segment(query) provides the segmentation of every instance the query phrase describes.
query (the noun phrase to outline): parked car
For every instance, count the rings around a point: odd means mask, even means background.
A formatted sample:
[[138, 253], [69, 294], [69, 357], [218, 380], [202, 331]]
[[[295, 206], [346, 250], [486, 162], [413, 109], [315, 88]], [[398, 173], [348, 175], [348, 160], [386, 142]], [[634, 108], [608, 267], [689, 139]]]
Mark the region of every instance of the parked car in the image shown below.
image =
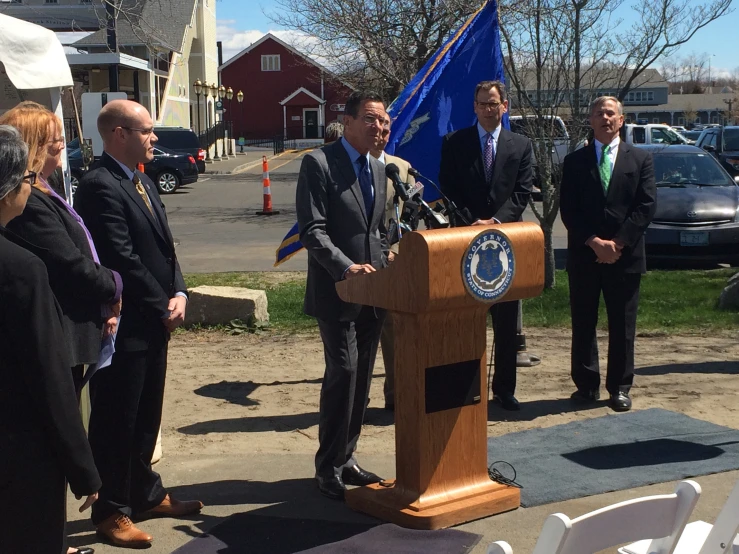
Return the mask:
[[[197, 182], [199, 175], [195, 159], [189, 154], [178, 153], [156, 144], [154, 148], [154, 159], [144, 166], [144, 171], [156, 184], [161, 194], [168, 194], [173, 192], [181, 186]], [[75, 193], [80, 179], [84, 174], [84, 170], [81, 152], [78, 147], [77, 149], [67, 153], [69, 162], [72, 184], [72, 192]]]
[[646, 232], [645, 241], [648, 261], [664, 261], [687, 260], [703, 262], [739, 264], [739, 185], [712, 155], [694, 146], [653, 146], [641, 146], [653, 154], [655, 176], [657, 187], [656, 214]]
[[700, 147], [714, 155], [728, 172], [733, 176], [739, 176], [739, 126], [727, 126], [725, 127], [718, 126], [705, 128], [699, 137], [696, 141], [696, 146]]
[[681, 133], [683, 137], [685, 137], [692, 145], [696, 142], [700, 135], [702, 131], [700, 130], [689, 130], [691, 131], [686, 131]]
[[196, 182], [200, 176], [195, 158], [190, 154], [177, 152], [156, 144], [154, 148], [154, 159], [145, 165], [145, 172], [156, 184], [160, 193], [165, 194], [171, 193], [181, 186]]
[[205, 150], [201, 148], [199, 139], [195, 132], [190, 129], [181, 127], [172, 127], [158, 126], [153, 129], [158, 139], [157, 143], [165, 148], [178, 152], [192, 155], [196, 161], [199, 173], [205, 173]]
[[[542, 117], [543, 125], [539, 126], [536, 115], [530, 115], [524, 116], [518, 115], [509, 116], [510, 131], [527, 137], [535, 143], [547, 139], [551, 140], [552, 145], [551, 154], [552, 167], [561, 167], [568, 152], [570, 139], [566, 126], [562, 119], [558, 116], [547, 115]], [[537, 202], [542, 200], [542, 193], [540, 187], [538, 170], [532, 192], [532, 199]]]
[[647, 124], [641, 125], [631, 124], [627, 124], [622, 127], [622, 140], [630, 144], [688, 144], [688, 140], [668, 126], [663, 124]]

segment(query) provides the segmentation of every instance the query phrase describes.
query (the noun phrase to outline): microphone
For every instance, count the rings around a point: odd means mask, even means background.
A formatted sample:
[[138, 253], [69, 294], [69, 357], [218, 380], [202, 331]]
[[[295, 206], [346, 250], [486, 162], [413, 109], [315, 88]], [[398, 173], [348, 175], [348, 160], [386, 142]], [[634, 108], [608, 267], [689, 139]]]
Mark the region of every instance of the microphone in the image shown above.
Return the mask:
[[406, 204], [410, 203], [407, 211], [404, 207], [405, 218], [401, 217], [401, 224], [406, 222], [417, 225], [413, 217], [409, 216], [409, 211], [420, 211], [429, 228], [441, 228], [449, 226], [449, 220], [442, 214], [434, 211], [422, 198], [423, 185], [418, 182], [408, 189], [408, 186], [400, 180], [399, 169], [396, 164], [390, 163], [385, 166], [386, 177], [390, 179], [392, 183], [397, 196], [404, 200]]
[[406, 185], [400, 180], [399, 169], [396, 164], [390, 163], [385, 166], [385, 173], [387, 178], [391, 180], [396, 196], [400, 197], [404, 202], [410, 199]]
[[445, 204], [447, 209], [446, 212], [456, 221], [460, 223], [464, 226], [470, 226], [475, 219], [467, 208], [459, 209], [454, 202], [450, 200], [434, 182], [420, 173], [419, 171], [412, 167], [410, 167], [408, 173], [416, 179], [422, 179], [431, 184], [440, 195]]

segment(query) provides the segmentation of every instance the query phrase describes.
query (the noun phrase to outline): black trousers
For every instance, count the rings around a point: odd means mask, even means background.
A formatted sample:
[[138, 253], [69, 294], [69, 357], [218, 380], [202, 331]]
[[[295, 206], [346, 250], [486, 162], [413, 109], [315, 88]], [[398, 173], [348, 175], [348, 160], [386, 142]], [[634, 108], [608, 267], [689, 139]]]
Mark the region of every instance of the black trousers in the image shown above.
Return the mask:
[[159, 475], [151, 469], [151, 460], [155, 447], [161, 420], [167, 357], [167, 343], [164, 339], [160, 344], [150, 347], [148, 351], [115, 352], [111, 366], [99, 370], [90, 380], [90, 389], [92, 406], [89, 430], [89, 439], [93, 454], [102, 482], [98, 501], [92, 505], [92, 522], [97, 525], [116, 512], [130, 515], [147, 510], [161, 503], [166, 494]]
[[492, 383], [492, 394], [514, 394], [516, 386], [516, 362], [518, 346], [518, 337], [517, 325], [519, 306], [517, 301], [494, 304], [490, 307], [494, 333], [494, 373]]
[[607, 312], [609, 338], [606, 388], [609, 393], [628, 392], [633, 382], [635, 332], [641, 274], [620, 272], [607, 264], [591, 264], [568, 268], [572, 330], [571, 375], [577, 388], [584, 391], [598, 389], [600, 385], [599, 356], [596, 335], [600, 297], [602, 291]]
[[317, 320], [324, 347], [326, 366], [320, 394], [319, 433], [319, 448], [315, 457], [316, 476], [330, 477], [339, 473], [343, 467], [356, 463], [353, 456], [359, 437], [366, 407], [374, 364], [385, 314], [382, 310], [364, 306], [356, 320], [348, 322]]

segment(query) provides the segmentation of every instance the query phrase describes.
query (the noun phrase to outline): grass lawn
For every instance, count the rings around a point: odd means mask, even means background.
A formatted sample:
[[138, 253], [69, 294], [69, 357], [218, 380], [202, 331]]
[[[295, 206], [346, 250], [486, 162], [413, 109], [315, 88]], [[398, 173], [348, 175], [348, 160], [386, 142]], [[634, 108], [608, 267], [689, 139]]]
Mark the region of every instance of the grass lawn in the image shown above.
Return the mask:
[[[662, 270], [650, 271], [642, 280], [637, 328], [638, 332], [670, 333], [685, 332], [702, 332], [714, 330], [729, 330], [739, 327], [739, 313], [717, 310], [717, 300], [729, 277], [735, 273], [736, 269], [718, 269], [714, 270]], [[267, 290], [271, 326], [280, 331], [294, 332], [317, 328], [314, 319], [304, 315], [302, 310], [305, 282], [305, 274], [301, 272], [244, 272], [237, 273], [189, 274], [184, 277], [189, 288], [202, 285], [247, 287]], [[555, 288], [545, 291], [540, 297], [524, 300], [524, 327], [570, 327], [569, 300], [566, 271], [557, 271]], [[600, 327], [605, 329], [607, 325], [604, 305], [601, 301]]]

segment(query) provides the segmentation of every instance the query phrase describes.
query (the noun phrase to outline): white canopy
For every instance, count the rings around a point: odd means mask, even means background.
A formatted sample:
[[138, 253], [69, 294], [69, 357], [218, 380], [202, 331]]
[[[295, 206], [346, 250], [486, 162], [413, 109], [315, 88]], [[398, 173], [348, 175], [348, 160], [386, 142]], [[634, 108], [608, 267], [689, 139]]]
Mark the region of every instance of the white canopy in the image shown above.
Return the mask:
[[23, 90], [73, 86], [72, 76], [63, 47], [54, 32], [35, 24], [0, 14], [0, 58], [9, 79], [15, 88]]

